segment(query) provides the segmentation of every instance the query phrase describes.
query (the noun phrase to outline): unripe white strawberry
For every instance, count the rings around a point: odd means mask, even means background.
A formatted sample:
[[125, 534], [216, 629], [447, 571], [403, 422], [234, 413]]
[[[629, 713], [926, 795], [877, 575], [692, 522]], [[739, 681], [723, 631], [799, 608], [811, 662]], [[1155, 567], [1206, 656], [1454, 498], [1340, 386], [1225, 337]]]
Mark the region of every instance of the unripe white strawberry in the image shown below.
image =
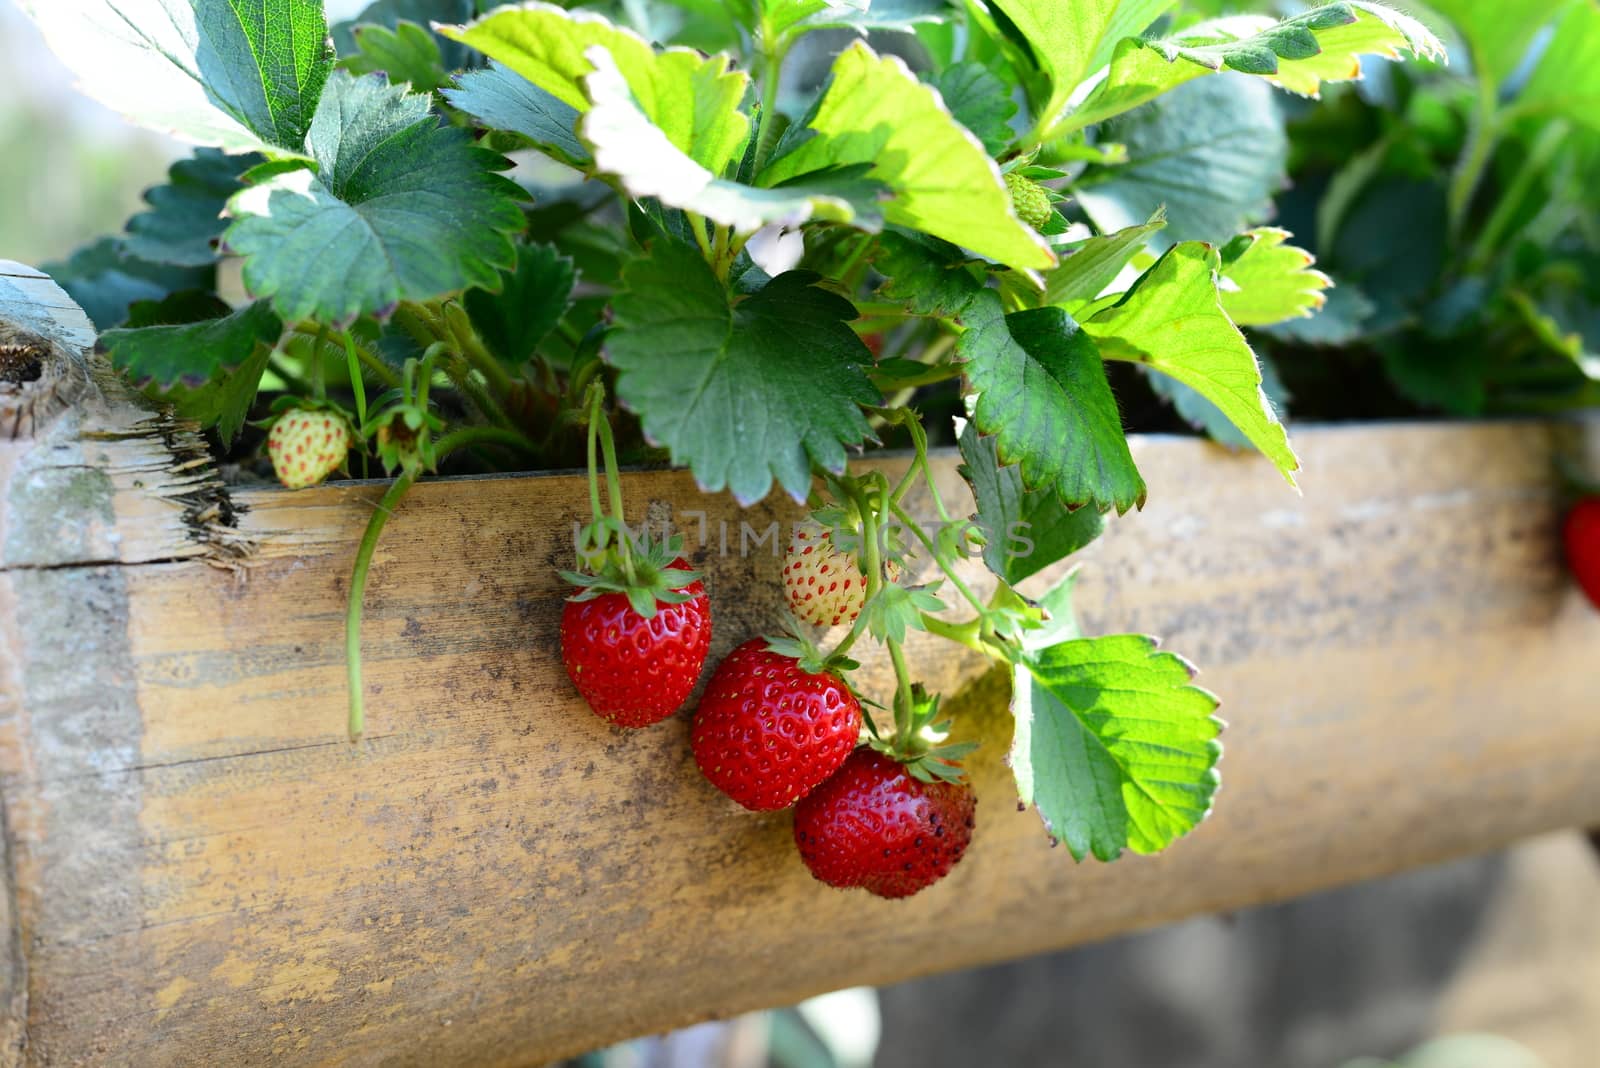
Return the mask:
[[[865, 600], [867, 580], [855, 556], [839, 549], [833, 544], [829, 531], [817, 525], [806, 525], [796, 531], [785, 559], [783, 575], [786, 596], [792, 611], [801, 621], [818, 626], [852, 625], [861, 613]], [[892, 561], [888, 564], [888, 576], [891, 582], [898, 578], [899, 566]]]
[[280, 482], [288, 489], [298, 489], [317, 484], [342, 465], [351, 445], [351, 432], [345, 420], [335, 412], [325, 410], [291, 409], [278, 418], [270, 429], [267, 443], [268, 453]]

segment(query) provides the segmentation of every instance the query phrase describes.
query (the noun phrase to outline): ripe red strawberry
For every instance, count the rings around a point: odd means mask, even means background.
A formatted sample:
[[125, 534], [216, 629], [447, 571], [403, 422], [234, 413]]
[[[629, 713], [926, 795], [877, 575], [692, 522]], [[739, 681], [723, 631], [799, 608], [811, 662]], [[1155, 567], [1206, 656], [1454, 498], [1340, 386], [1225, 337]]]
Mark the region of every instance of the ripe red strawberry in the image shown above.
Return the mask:
[[1569, 511], [1564, 524], [1564, 537], [1568, 564], [1578, 584], [1596, 608], [1600, 610], [1600, 497], [1590, 497], [1580, 501]]
[[740, 645], [720, 664], [707, 686], [694, 719], [690, 742], [696, 762], [711, 784], [747, 808], [763, 812], [785, 808], [810, 792], [836, 771], [856, 745], [862, 725], [860, 704], [846, 684], [831, 671], [807, 672], [796, 658], [768, 650], [766, 640], [757, 638]]
[[913, 777], [904, 764], [865, 746], [853, 752], [838, 773], [799, 802], [794, 817], [795, 840], [803, 861], [818, 880], [839, 888], [861, 887], [882, 898], [908, 897], [943, 878], [963, 856], [973, 833], [976, 797], [969, 785], [944, 781], [925, 783]]
[[295, 409], [285, 412], [273, 423], [268, 435], [267, 449], [277, 477], [286, 488], [297, 489], [320, 483], [343, 464], [353, 441], [348, 424], [338, 413], [323, 409]]
[[[817, 626], [851, 625], [856, 621], [865, 602], [866, 580], [856, 557], [839, 549], [834, 543], [828, 530], [817, 525], [806, 525], [797, 530], [786, 555], [783, 571], [785, 593], [791, 609], [801, 621]], [[891, 561], [887, 571], [893, 582], [899, 574], [899, 566]]]
[[689, 571], [688, 563], [679, 558], [659, 573], [669, 581], [668, 587], [691, 597], [681, 603], [656, 602], [655, 612], [648, 619], [637, 611], [626, 592], [604, 592], [585, 600], [568, 600], [563, 611], [561, 630], [562, 657], [569, 677], [594, 713], [616, 725], [634, 728], [647, 727], [672, 715], [686, 700], [698, 679], [709, 648], [711, 633], [710, 605], [701, 580], [682, 586], [670, 585], [670, 570]]

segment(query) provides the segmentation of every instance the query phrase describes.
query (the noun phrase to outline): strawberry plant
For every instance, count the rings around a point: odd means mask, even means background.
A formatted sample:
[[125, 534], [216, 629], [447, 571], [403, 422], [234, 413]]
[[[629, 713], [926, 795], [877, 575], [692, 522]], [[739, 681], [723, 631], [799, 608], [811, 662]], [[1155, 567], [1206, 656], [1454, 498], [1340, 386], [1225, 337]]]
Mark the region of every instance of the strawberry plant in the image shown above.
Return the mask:
[[[1175, 0], [747, 0], [487, 6], [470, 0], [380, 0], [351, 26], [329, 30], [318, 0], [26, 0], [34, 18], [91, 94], [129, 116], [200, 144], [126, 228], [53, 269], [101, 327], [110, 362], [152, 397], [214, 431], [216, 446], [249, 465], [262, 447], [250, 418], [280, 402], [348, 427], [352, 474], [381, 468], [394, 477], [358, 549], [350, 595], [351, 734], [361, 733], [360, 608], [367, 568], [383, 525], [415, 480], [433, 472], [589, 465], [594, 513], [562, 627], [566, 667], [596, 713], [635, 726], [671, 713], [699, 673], [709, 621], [703, 592], [672, 546], [631, 543], [615, 482], [618, 457], [665, 459], [689, 469], [702, 489], [750, 504], [776, 492], [807, 502], [829, 545], [795, 573], [828, 597], [790, 602], [808, 622], [849, 628], [826, 648], [808, 627], [744, 643], [716, 669], [695, 715], [691, 747], [709, 779], [747, 807], [800, 804], [798, 847], [822, 880], [902, 896], [942, 876], [964, 852], [974, 808], [947, 717], [911, 671], [903, 647], [910, 630], [930, 631], [1008, 666], [1016, 725], [1009, 756], [1019, 795], [1076, 858], [1158, 852], [1207, 816], [1218, 782], [1217, 699], [1192, 684], [1190, 664], [1144, 635], [1080, 636], [1066, 583], [1033, 600], [1015, 588], [1100, 535], [1103, 515], [1139, 508], [1148, 492], [1128, 443], [1107, 368], [1131, 367], [1183, 408], [1208, 411], [1294, 483], [1299, 464], [1242, 331], [1309, 316], [1329, 283], [1281, 231], [1248, 226], [1276, 180], [1258, 164], [1282, 138], [1271, 94], [1305, 94], [1356, 73], [1359, 55], [1441, 54], [1422, 23], [1370, 0], [1327, 2], [1282, 19], [1193, 20]], [[882, 716], [863, 716], [848, 653], [864, 638], [884, 645], [898, 680]], [[954, 515], [933, 482], [928, 442], [958, 444], [977, 513]], [[846, 467], [851, 453], [884, 445], [911, 451], [903, 477]], [[956, 564], [975, 544], [997, 586], [981, 596]], [[653, 703], [619, 676], [660, 671]], [[939, 524], [920, 526], [906, 501], [928, 499]]]

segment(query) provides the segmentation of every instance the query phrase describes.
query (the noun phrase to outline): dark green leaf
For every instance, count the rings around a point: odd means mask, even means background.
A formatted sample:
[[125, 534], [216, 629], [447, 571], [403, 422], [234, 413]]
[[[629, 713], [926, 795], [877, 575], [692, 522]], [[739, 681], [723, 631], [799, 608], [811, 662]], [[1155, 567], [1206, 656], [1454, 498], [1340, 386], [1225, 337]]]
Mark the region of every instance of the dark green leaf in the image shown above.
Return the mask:
[[1105, 525], [1101, 513], [1091, 506], [1068, 511], [1051, 492], [1025, 488], [1019, 466], [1000, 466], [994, 438], [981, 435], [970, 421], [963, 429], [959, 441], [963, 462], [961, 473], [972, 486], [977, 507], [976, 520], [987, 538], [983, 556], [991, 571], [1009, 583], [1015, 584], [1086, 546], [1098, 537]]
[[1096, 344], [1064, 310], [1051, 307], [1003, 315], [997, 294], [983, 289], [961, 317], [966, 329], [956, 349], [978, 396], [972, 418], [980, 432], [995, 435], [999, 459], [1003, 464], [1019, 463], [1024, 485], [1052, 493], [1064, 504], [1114, 508], [1120, 513], [1143, 504], [1147, 488], [1133, 461]]
[[880, 401], [866, 375], [872, 355], [844, 322], [855, 317], [854, 308], [841, 297], [813, 285], [816, 276], [803, 272], [787, 272], [735, 306], [698, 251], [660, 238], [647, 256], [631, 262], [624, 271], [624, 291], [614, 299], [616, 326], [607, 343], [609, 361], [619, 370], [617, 389], [622, 402], [639, 414], [648, 438], [669, 448], [675, 462], [690, 466], [699, 484], [709, 492], [728, 488], [743, 505], [765, 497], [774, 479], [798, 501], [809, 493], [812, 463], [840, 472], [846, 463], [845, 446], [862, 443], [871, 433], [859, 406]]
[[526, 137], [537, 146], [576, 166], [583, 166], [589, 159], [588, 151], [575, 134], [578, 110], [495, 61], [486, 69], [465, 73], [456, 79], [457, 88], [443, 90], [444, 96], [451, 105], [476, 118], [491, 128], [510, 131]]
[[1221, 754], [1216, 697], [1191, 684], [1194, 669], [1180, 657], [1158, 651], [1154, 639], [1136, 634], [1064, 642], [1038, 651], [1015, 669], [1013, 704], [1015, 731], [1010, 758], [1021, 798], [1036, 805], [1050, 833], [1065, 842], [1075, 858], [1117, 859], [1125, 848], [1144, 855], [1159, 852], [1207, 817], [1220, 780], [1215, 766]]
[[177, 325], [220, 319], [231, 314], [231, 308], [214, 293], [200, 290], [185, 290], [171, 295], [159, 301], [151, 300], [137, 301], [130, 305], [125, 327], [131, 329], [150, 326]]
[[576, 277], [573, 261], [561, 255], [552, 246], [543, 244], [519, 244], [515, 266], [510, 271], [502, 272], [502, 286], [496, 294], [480, 288], [471, 290], [465, 295], [465, 306], [477, 331], [493, 353], [502, 360], [516, 367], [529, 359], [538, 345], [568, 310]]
[[207, 426], [216, 425], [224, 441], [229, 443], [240, 429], [272, 350], [282, 334], [283, 324], [264, 301], [222, 318], [180, 325], [117, 329], [102, 333], [98, 346], [108, 354], [112, 364], [134, 383], [165, 402], [173, 404], [181, 414]]
[[947, 107], [955, 119], [977, 136], [991, 155], [999, 155], [1015, 137], [1009, 123], [1018, 110], [1009, 88], [979, 62], [964, 62], [945, 69], [935, 83]]
[[216, 273], [214, 267], [183, 267], [145, 262], [128, 254], [119, 239], [104, 238], [75, 252], [65, 261], [43, 265], [42, 270], [53, 278], [86, 313], [98, 330], [106, 330], [126, 321], [130, 305], [138, 301], [159, 301], [176, 292], [195, 289], [209, 290], [213, 287]]
[[151, 209], [130, 218], [123, 246], [128, 253], [147, 262], [192, 267], [208, 266], [217, 260], [216, 242], [226, 225], [221, 215], [229, 198], [240, 189], [239, 175], [262, 161], [258, 155], [230, 156], [212, 149], [199, 149], [192, 158], [175, 163], [169, 171], [169, 184], [153, 187], [144, 194]]
[[298, 170], [276, 176], [235, 196], [229, 207], [238, 218], [225, 234], [227, 247], [246, 258], [242, 277], [252, 294], [269, 297], [287, 321], [314, 316], [330, 324], [347, 322], [362, 314], [383, 312], [402, 299], [427, 300], [471, 286], [494, 286], [515, 255], [509, 235], [522, 229], [521, 190], [494, 170], [506, 165], [502, 157], [473, 146], [467, 131], [441, 126], [429, 112], [429, 97], [338, 71], [331, 79], [307, 143], [320, 171]]

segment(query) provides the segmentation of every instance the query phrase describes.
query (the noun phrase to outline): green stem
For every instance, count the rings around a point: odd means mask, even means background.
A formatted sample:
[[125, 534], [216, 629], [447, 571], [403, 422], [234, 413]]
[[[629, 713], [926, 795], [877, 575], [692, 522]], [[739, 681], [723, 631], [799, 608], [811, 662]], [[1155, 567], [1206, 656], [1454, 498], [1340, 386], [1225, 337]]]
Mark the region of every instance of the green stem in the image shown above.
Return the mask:
[[894, 668], [896, 677], [897, 693], [894, 705], [894, 716], [896, 729], [894, 748], [898, 755], [909, 755], [907, 747], [911, 744], [912, 729], [911, 722], [913, 713], [910, 675], [900, 642], [889, 638], [886, 643]]
[[391, 484], [374, 511], [359, 546], [352, 574], [347, 606], [346, 635], [347, 680], [349, 703], [348, 731], [352, 741], [359, 740], [364, 732], [364, 715], [360, 636], [365, 587], [373, 555], [383, 529], [391, 515], [415, 481], [415, 473], [407, 471]]
[[1448, 195], [1449, 213], [1449, 231], [1452, 242], [1460, 242], [1474, 196], [1499, 136], [1497, 117], [1498, 100], [1496, 87], [1490, 78], [1480, 77], [1468, 140], [1467, 154], [1463, 157], [1451, 181]]
[[1562, 147], [1569, 133], [1568, 123], [1557, 121], [1544, 127], [1538, 138], [1521, 163], [1515, 180], [1499, 201], [1473, 247], [1469, 260], [1469, 270], [1478, 271], [1486, 268], [1524, 200], [1551, 160]]
[[310, 360], [310, 368], [314, 400], [318, 402], [325, 401], [326, 395], [325, 372], [323, 350], [329, 334], [329, 327], [324, 324], [319, 326]]
[[951, 623], [924, 612], [921, 617], [924, 629], [929, 633], [955, 642], [995, 660], [1009, 662], [1011, 658], [1005, 648], [984, 640], [982, 622], [976, 619], [958, 623]]
[[591, 391], [589, 421], [587, 431], [587, 457], [588, 479], [592, 520], [598, 530], [603, 530], [600, 525], [604, 515], [602, 508], [598, 476], [598, 423], [604, 418], [603, 407], [603, 390], [595, 387]]
[[781, 71], [788, 47], [786, 43], [773, 41], [769, 21], [764, 18], [761, 33], [764, 61], [762, 71], [762, 100], [756, 135], [756, 154], [753, 170], [758, 175], [769, 160], [776, 143], [774, 122], [777, 114], [777, 103], [781, 85]]
[[[859, 483], [847, 474], [836, 479], [830, 479], [838, 493], [846, 496], [855, 503], [862, 522], [863, 552], [865, 556], [866, 587], [863, 598], [863, 605], [869, 603], [882, 587], [882, 569], [878, 549], [877, 518]], [[868, 615], [864, 608], [845, 637], [830, 653], [831, 657], [842, 656], [852, 647], [866, 628]]]
[[935, 544], [909, 514], [897, 503], [891, 502], [890, 507], [894, 515], [911, 530], [913, 534], [924, 546], [938, 565], [942, 573], [946, 576], [962, 595], [981, 615], [987, 613], [987, 607], [983, 602], [960, 577], [938, 551]]
[[350, 378], [357, 411], [358, 425], [365, 426], [367, 421], [367, 406], [365, 386], [361, 368], [361, 362], [353, 338], [347, 329], [343, 334], [347, 363], [347, 370]]
[[[603, 389], [596, 387], [594, 394], [594, 400], [591, 410], [591, 426], [597, 429], [605, 470], [605, 476], [612, 516], [620, 528], [626, 529], [624, 504], [612, 431], [603, 406]], [[618, 551], [623, 570], [629, 584], [633, 586], [637, 582], [629, 537], [619, 532]], [[593, 458], [591, 453], [591, 472]]]
[[446, 324], [459, 352], [482, 374], [492, 390], [500, 396], [508, 396], [512, 388], [512, 379], [500, 361], [486, 348], [478, 337], [469, 317], [462, 306], [453, 302], [445, 305], [444, 314]]

